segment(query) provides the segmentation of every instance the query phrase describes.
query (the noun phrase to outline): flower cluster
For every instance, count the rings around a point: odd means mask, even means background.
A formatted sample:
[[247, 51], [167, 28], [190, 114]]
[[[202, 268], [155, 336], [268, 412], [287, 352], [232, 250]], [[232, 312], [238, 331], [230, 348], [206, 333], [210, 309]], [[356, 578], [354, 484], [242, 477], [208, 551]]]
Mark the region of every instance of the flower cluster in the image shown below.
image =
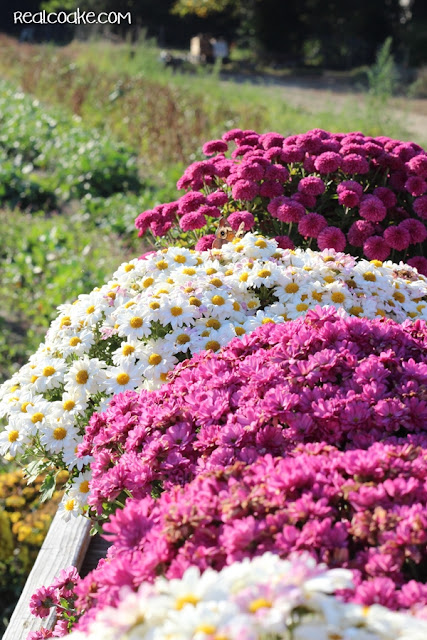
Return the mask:
[[[199, 240], [201, 247], [211, 246], [216, 219], [227, 214], [230, 226], [237, 231], [242, 222], [246, 230], [255, 227], [271, 237], [276, 237], [282, 247], [313, 246], [320, 249], [331, 248], [371, 259], [406, 259], [422, 273], [427, 274], [427, 259], [423, 257], [423, 248], [427, 235], [427, 153], [413, 142], [402, 142], [385, 137], [368, 137], [359, 132], [337, 135], [317, 128], [304, 134], [285, 137], [276, 133], [258, 134], [254, 131], [235, 129], [224, 134], [221, 140], [213, 140], [204, 145], [203, 150], [208, 159], [192, 163], [178, 182], [178, 188], [187, 190], [186, 194], [174, 202], [160, 205], [139, 215], [135, 223], [141, 236], [148, 231], [156, 237], [165, 237], [178, 232], [193, 233], [196, 240], [204, 233], [211, 233]], [[227, 156], [231, 143], [235, 149]]]
[[98, 609], [118, 603], [122, 588], [136, 589], [144, 582], [153, 582], [159, 574], [171, 580], [181, 577], [189, 567], [196, 566], [203, 572], [209, 568], [219, 570], [231, 563], [270, 552], [284, 558], [295, 552], [306, 552], [331, 568], [345, 568], [353, 571], [355, 591], [342, 594], [345, 599], [368, 606], [377, 603], [392, 609], [418, 609], [427, 606], [427, 592], [423, 573], [427, 558], [427, 519], [426, 514], [427, 436], [410, 436], [406, 438], [392, 438], [386, 443], [377, 443], [365, 450], [340, 451], [332, 445], [319, 444], [301, 445], [286, 457], [274, 458], [268, 454], [259, 458], [251, 465], [240, 462], [221, 470], [202, 473], [184, 487], [173, 487], [156, 499], [149, 496], [140, 500], [130, 499], [104, 526], [105, 536], [113, 541], [106, 560], [77, 585], [77, 611], [89, 620]]
[[390, 320], [343, 317], [332, 308], [323, 310], [319, 308], [300, 319], [279, 325], [269, 323], [248, 336], [233, 341], [218, 353], [204, 352], [177, 367], [170, 383], [158, 391], [127, 392], [114, 397], [105, 413], [93, 415], [79, 450], [82, 456], [93, 456], [90, 503], [101, 513], [106, 502], [112, 504], [123, 492], [139, 498], [176, 484], [184, 484], [205, 469], [221, 469], [237, 460], [252, 463], [260, 454], [287, 455], [298, 443], [325, 442], [343, 448], [350, 446], [364, 448], [391, 435], [424, 432], [427, 428], [426, 384], [427, 380], [427, 330], [424, 322], [398, 324]]
[[308, 640], [324, 638], [350, 638], [360, 640], [423, 640], [427, 631], [427, 622], [404, 614], [393, 613], [377, 605], [370, 607], [340, 602], [332, 595], [338, 590], [352, 587], [350, 571], [337, 569], [328, 571], [317, 565], [308, 555], [282, 561], [269, 552], [260, 557], [235, 563], [217, 572], [209, 569], [202, 574], [194, 567], [187, 569], [181, 578], [169, 581], [159, 577], [153, 585], [143, 585], [136, 594], [128, 592], [116, 607], [108, 607], [101, 611], [85, 631], [75, 631], [68, 636], [72, 640], [124, 640], [128, 638], [138, 640], [178, 638], [182, 640], [207, 640], [211, 638], [227, 638], [231, 640], [266, 640], [271, 637], [280, 640]]
[[275, 241], [248, 233], [244, 238], [225, 245], [221, 251], [197, 251], [175, 248], [153, 253], [142, 260], [136, 259], [122, 265], [107, 284], [89, 294], [81, 295], [74, 304], [63, 305], [57, 318], [51, 325], [44, 342], [30, 359], [0, 390], [0, 415], [6, 416], [9, 425], [0, 436], [0, 451], [11, 456], [25, 454], [45, 460], [37, 470], [48, 467], [66, 468], [72, 472], [69, 499], [62, 505], [66, 514], [76, 513], [86, 504], [89, 478], [85, 466], [90, 460], [89, 456], [77, 458], [76, 450], [91, 415], [105, 408], [113, 394], [123, 390], [159, 387], [177, 363], [202, 350], [217, 351], [220, 347], [266, 323], [281, 323], [296, 318], [317, 305], [334, 306], [350, 314], [368, 317], [387, 316], [400, 322], [408, 318], [427, 318], [427, 279], [412, 269], [386, 262], [359, 260], [332, 250], [321, 252], [281, 249]]

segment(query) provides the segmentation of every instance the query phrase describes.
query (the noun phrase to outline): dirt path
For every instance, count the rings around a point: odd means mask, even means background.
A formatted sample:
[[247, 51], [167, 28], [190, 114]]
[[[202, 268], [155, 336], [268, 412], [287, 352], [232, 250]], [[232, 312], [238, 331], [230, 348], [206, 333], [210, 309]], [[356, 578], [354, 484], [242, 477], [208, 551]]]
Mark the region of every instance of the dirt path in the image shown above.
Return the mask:
[[[315, 77], [306, 78], [293, 77], [277, 79], [265, 76], [254, 77], [246, 76], [235, 76], [230, 79], [240, 82], [249, 82], [267, 87], [282, 87], [284, 97], [289, 104], [295, 107], [321, 112], [327, 109], [338, 112], [345, 108], [346, 104], [356, 101], [363, 107], [366, 99], [364, 93], [356, 90], [349, 84], [333, 78]], [[409, 137], [421, 144], [427, 144], [427, 99], [414, 99], [400, 97], [391, 99], [390, 105], [392, 115], [397, 120], [403, 122], [404, 128], [408, 131]]]

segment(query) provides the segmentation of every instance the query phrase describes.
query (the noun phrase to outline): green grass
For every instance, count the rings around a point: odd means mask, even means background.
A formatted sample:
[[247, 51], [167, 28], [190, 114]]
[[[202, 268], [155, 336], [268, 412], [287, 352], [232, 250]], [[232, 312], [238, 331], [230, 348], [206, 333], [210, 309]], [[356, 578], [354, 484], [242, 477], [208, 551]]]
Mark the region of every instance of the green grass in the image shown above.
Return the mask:
[[219, 81], [216, 73], [202, 68], [192, 73], [179, 74], [163, 68], [158, 58], [158, 50], [145, 41], [135, 46], [102, 42], [76, 43], [61, 49], [52, 47], [19, 45], [7, 40], [7, 45], [3, 47], [0, 70], [28, 91], [81, 116], [86, 125], [100, 127], [132, 147], [138, 155], [144, 175], [155, 174], [176, 163], [187, 163], [199, 156], [202, 143], [219, 135], [232, 127], [252, 128], [258, 131], [278, 131], [283, 134], [302, 132], [315, 127], [336, 131], [361, 130], [368, 135], [388, 135], [405, 139], [407, 134], [402, 123], [392, 116], [385, 106], [364, 100], [365, 94], [356, 94], [339, 108], [332, 102], [320, 111], [315, 104], [302, 107], [291, 106], [286, 100], [286, 88], [278, 86], [258, 86], [245, 82]]

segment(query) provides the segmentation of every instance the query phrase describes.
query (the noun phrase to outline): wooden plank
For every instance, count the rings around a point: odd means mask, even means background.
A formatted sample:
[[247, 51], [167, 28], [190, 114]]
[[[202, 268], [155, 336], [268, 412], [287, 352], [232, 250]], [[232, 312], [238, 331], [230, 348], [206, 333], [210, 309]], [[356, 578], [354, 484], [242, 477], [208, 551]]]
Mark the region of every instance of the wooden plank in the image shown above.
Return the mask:
[[90, 522], [87, 518], [81, 517], [74, 518], [68, 522], [63, 521], [57, 513], [54, 518], [39, 553], [4, 635], [2, 640], [26, 640], [28, 632], [38, 630], [43, 626], [50, 628], [54, 625], [54, 611], [48, 618], [42, 619], [33, 617], [29, 609], [29, 602], [32, 595], [39, 587], [50, 585], [61, 570], [72, 565], [80, 569], [90, 541]]
[[82, 578], [86, 576], [91, 571], [96, 568], [100, 559], [106, 557], [108, 549], [112, 543], [106, 540], [97, 534], [91, 538], [89, 546], [79, 572]]

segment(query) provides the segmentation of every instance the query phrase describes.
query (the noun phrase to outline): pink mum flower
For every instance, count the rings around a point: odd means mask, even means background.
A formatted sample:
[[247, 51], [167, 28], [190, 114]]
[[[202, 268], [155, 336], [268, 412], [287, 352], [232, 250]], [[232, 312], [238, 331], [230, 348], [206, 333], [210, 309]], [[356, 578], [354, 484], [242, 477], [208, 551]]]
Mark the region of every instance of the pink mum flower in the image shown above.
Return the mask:
[[365, 219], [374, 222], [378, 222], [382, 220], [386, 217], [387, 211], [386, 207], [383, 203], [378, 197], [371, 195], [363, 196], [359, 208], [360, 216]]
[[208, 156], [217, 153], [222, 153], [228, 150], [228, 144], [223, 140], [213, 140], [204, 144], [202, 149], [204, 154]]
[[360, 199], [357, 193], [353, 191], [347, 190], [341, 190], [338, 195], [338, 200], [339, 204], [348, 208], [354, 208], [360, 203]]
[[227, 220], [232, 229], [237, 231], [241, 223], [244, 223], [244, 227], [245, 231], [249, 231], [253, 226], [255, 222], [255, 218], [250, 212], [246, 211], [236, 211], [229, 215]]
[[331, 151], [327, 151], [319, 155], [314, 161], [314, 166], [317, 171], [321, 174], [326, 174], [334, 172], [338, 170], [341, 165], [342, 158], [340, 154]]
[[427, 178], [427, 154], [423, 153], [412, 158], [408, 161], [407, 166], [410, 170], [418, 176], [422, 178]]
[[295, 248], [295, 246], [293, 242], [289, 237], [289, 236], [284, 235], [282, 236], [277, 236], [274, 238], [277, 243], [279, 248], [284, 249], [289, 249], [291, 250]]
[[374, 232], [374, 225], [366, 220], [358, 220], [352, 224], [347, 234], [348, 242], [354, 246], [362, 247], [364, 243]]
[[392, 190], [385, 187], [378, 187], [373, 190], [373, 195], [379, 198], [383, 203], [387, 209], [394, 207], [397, 203], [397, 199], [395, 194]]
[[352, 153], [347, 155], [343, 158], [341, 168], [344, 173], [351, 174], [365, 174], [369, 172], [369, 163], [362, 155]]
[[210, 234], [208, 235], [202, 236], [197, 242], [195, 248], [198, 251], [205, 251], [211, 249], [214, 241], [215, 240], [215, 236], [214, 234]]
[[183, 196], [178, 200], [178, 211], [180, 215], [181, 215], [196, 211], [202, 204], [204, 204], [206, 199], [204, 195], [200, 193], [195, 191], [191, 191]]
[[232, 195], [235, 200], [240, 200], [251, 201], [258, 195], [259, 191], [259, 187], [257, 183], [252, 181], [246, 180], [237, 180], [232, 189]]
[[317, 238], [317, 243], [320, 250], [329, 249], [333, 249], [339, 252], [344, 251], [346, 244], [346, 238], [343, 232], [338, 228], [333, 226], [329, 226], [321, 231]]
[[322, 179], [314, 176], [309, 176], [301, 179], [298, 185], [298, 191], [308, 195], [317, 196], [323, 194], [325, 190], [325, 185]]
[[411, 242], [413, 244], [422, 243], [427, 237], [427, 230], [425, 225], [420, 221], [413, 218], [409, 218], [402, 221], [399, 226], [407, 230], [410, 236]]
[[308, 213], [302, 217], [298, 225], [298, 230], [300, 234], [304, 237], [308, 237], [317, 238], [320, 233], [327, 225], [327, 220], [321, 215], [317, 213]]
[[413, 207], [414, 210], [416, 214], [420, 217], [424, 219], [427, 219], [427, 195], [422, 195], [424, 196], [419, 197], [414, 200]]
[[399, 225], [397, 226], [391, 226], [387, 228], [384, 232], [384, 238], [387, 243], [391, 248], [401, 251], [407, 249], [411, 241], [410, 234], [405, 228]]
[[427, 276], [427, 259], [421, 256], [416, 256], [408, 260], [408, 264], [414, 268], [421, 274], [425, 276]]
[[418, 196], [422, 196], [427, 190], [427, 182], [419, 176], [412, 176], [408, 178], [405, 184], [405, 189], [414, 197]]
[[47, 587], [40, 587], [32, 596], [30, 600], [29, 607], [34, 616], [42, 618], [47, 617], [50, 613], [50, 609], [60, 603], [56, 591], [56, 587], [52, 586]]
[[390, 248], [382, 236], [372, 236], [366, 240], [363, 245], [363, 251], [365, 256], [370, 260], [376, 259], [383, 261], [387, 259], [390, 254]]
[[206, 219], [204, 215], [198, 212], [193, 212], [187, 213], [180, 219], [180, 226], [183, 231], [187, 231], [194, 230], [202, 228], [206, 225]]

